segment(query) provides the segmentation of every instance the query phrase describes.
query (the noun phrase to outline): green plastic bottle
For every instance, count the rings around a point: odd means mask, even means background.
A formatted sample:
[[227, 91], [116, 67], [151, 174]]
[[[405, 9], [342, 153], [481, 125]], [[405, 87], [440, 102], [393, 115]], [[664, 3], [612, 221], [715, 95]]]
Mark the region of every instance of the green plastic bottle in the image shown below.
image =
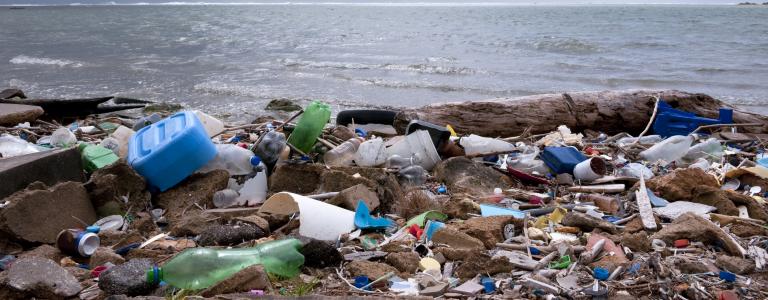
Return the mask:
[[301, 247], [301, 242], [295, 239], [286, 239], [268, 242], [249, 248], [231, 249], [194, 248], [186, 250], [169, 261], [162, 266], [151, 269], [147, 274], [147, 281], [157, 283], [163, 281], [172, 286], [183, 289], [198, 290], [209, 287], [233, 275], [239, 271], [250, 266], [259, 264], [264, 266], [266, 272], [290, 278], [298, 275], [300, 267], [304, 264], [304, 256], [298, 251]]
[[88, 172], [92, 172], [96, 170], [104, 167], [114, 163], [119, 160], [119, 157], [111, 150], [101, 146], [97, 145], [92, 145], [84, 143], [80, 143], [78, 147], [79, 151], [80, 151], [85, 170]]
[[287, 142], [305, 153], [309, 152], [315, 144], [323, 129], [330, 119], [331, 111], [329, 105], [319, 101], [313, 101], [304, 111], [291, 135], [290, 135]]

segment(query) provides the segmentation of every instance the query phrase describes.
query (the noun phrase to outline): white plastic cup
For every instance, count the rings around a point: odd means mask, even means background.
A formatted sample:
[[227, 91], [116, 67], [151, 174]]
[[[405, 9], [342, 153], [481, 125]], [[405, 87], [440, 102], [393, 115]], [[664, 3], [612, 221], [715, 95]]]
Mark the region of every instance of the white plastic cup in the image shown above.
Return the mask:
[[590, 181], [595, 180], [601, 178], [606, 171], [606, 167], [605, 163], [603, 159], [596, 157], [594, 157], [587, 160], [583, 161], [575, 166], [574, 171], [574, 177], [579, 180]]

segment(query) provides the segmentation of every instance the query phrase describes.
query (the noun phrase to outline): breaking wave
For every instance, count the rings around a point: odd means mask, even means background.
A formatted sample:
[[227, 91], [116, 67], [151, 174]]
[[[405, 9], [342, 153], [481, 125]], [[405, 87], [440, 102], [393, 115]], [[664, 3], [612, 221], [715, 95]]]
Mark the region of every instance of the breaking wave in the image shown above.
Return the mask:
[[427, 64], [376, 64], [354, 63], [342, 62], [320, 61], [312, 61], [292, 59], [281, 59], [280, 63], [286, 67], [306, 68], [325, 69], [356, 70], [380, 70], [395, 71], [412, 72], [429, 74], [452, 75], [472, 75], [486, 72], [470, 68], [464, 67], [442, 66]]
[[32, 57], [24, 55], [19, 55], [8, 61], [12, 64], [25, 65], [43, 65], [63, 67], [72, 67], [77, 68], [82, 67], [86, 64], [81, 62], [63, 59], [57, 59], [41, 57]]

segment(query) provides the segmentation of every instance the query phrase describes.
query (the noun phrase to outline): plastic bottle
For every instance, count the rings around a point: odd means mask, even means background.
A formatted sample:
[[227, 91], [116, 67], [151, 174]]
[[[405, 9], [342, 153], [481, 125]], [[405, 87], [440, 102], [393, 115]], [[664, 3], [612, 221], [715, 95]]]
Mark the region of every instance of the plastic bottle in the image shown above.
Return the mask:
[[119, 160], [119, 157], [111, 150], [98, 145], [93, 145], [82, 143], [78, 147], [83, 161], [84, 169], [89, 172], [92, 172], [98, 169], [102, 168], [115, 162]]
[[288, 142], [296, 148], [306, 153], [310, 151], [316, 142], [317, 137], [319, 137], [325, 125], [329, 121], [331, 113], [330, 107], [325, 103], [318, 101], [313, 101], [305, 110], [298, 122], [293, 132], [288, 138]]
[[284, 148], [286, 148], [286, 139], [284, 134], [280, 132], [274, 131], [268, 131], [258, 145], [255, 145], [253, 152], [261, 158], [265, 165], [270, 166], [274, 166]]
[[77, 143], [77, 138], [69, 129], [64, 127], [60, 127], [52, 133], [50, 140], [50, 145], [57, 147], [68, 147]]
[[213, 202], [215, 207], [220, 208], [225, 208], [237, 205], [239, 196], [238, 192], [232, 189], [225, 189], [220, 191], [215, 192], [213, 196]]
[[473, 134], [467, 137], [463, 137], [460, 141], [460, 145], [464, 148], [467, 155], [483, 154], [490, 153], [507, 151], [510, 152], [516, 149], [513, 144], [497, 139], [484, 137]]
[[691, 147], [688, 151], [683, 157], [684, 160], [691, 162], [695, 161], [700, 158], [706, 159], [710, 161], [720, 161], [724, 153], [723, 149], [719, 141], [715, 138], [711, 138], [703, 142], [695, 145]]
[[120, 125], [116, 128], [114, 132], [109, 136], [115, 139], [118, 143], [118, 148], [117, 152], [119, 157], [123, 158], [127, 158], [128, 148], [128, 144], [135, 131], [125, 126]]
[[673, 162], [683, 157], [689, 149], [693, 140], [693, 136], [680, 136], [678, 135], [670, 137], [646, 150], [642, 151], [639, 155], [646, 160], [653, 163], [659, 160], [662, 160], [668, 163]]
[[662, 141], [662, 137], [658, 135], [650, 135], [648, 136], [644, 136], [639, 138], [635, 137], [625, 137], [620, 139], [616, 142], [618, 146], [623, 147], [634, 143], [639, 140], [638, 144], [645, 145], [652, 145]]
[[402, 181], [407, 184], [414, 185], [423, 185], [426, 181], [426, 170], [422, 167], [418, 165], [412, 165], [401, 169], [398, 173]]
[[198, 170], [198, 172], [209, 172], [213, 170], [220, 169], [228, 171], [231, 176], [242, 175], [246, 175], [253, 172], [253, 167], [250, 162], [254, 154], [250, 151], [233, 144], [217, 144], [216, 147], [218, 153], [214, 159]]
[[146, 276], [148, 282], [157, 283], [163, 281], [174, 287], [182, 289], [199, 290], [209, 287], [229, 277], [243, 269], [253, 265], [263, 265], [268, 273], [290, 278], [296, 276], [304, 262], [304, 256], [298, 251], [301, 247], [301, 243], [295, 239], [285, 239], [263, 243], [251, 248], [227, 249], [197, 248], [187, 249], [160, 267], [156, 267], [148, 271]]
[[259, 156], [253, 156], [250, 161], [251, 165], [256, 172], [255, 176], [249, 179], [245, 182], [240, 190], [240, 195], [237, 199], [237, 203], [240, 205], [245, 205], [252, 206], [265, 201], [268, 192], [267, 181], [266, 167]]
[[107, 137], [101, 141], [99, 145], [103, 147], [113, 151], [116, 155], [119, 155], [120, 142], [116, 139], [111, 137]]
[[339, 145], [325, 153], [324, 158], [325, 164], [331, 166], [344, 166], [351, 165], [355, 155], [360, 146], [364, 139], [357, 137], [356, 138], [352, 138]]
[[396, 154], [391, 156], [387, 158], [386, 163], [386, 168], [393, 169], [402, 169], [412, 165], [418, 165], [421, 160], [420, 154], [416, 153], [407, 158], [402, 157]]

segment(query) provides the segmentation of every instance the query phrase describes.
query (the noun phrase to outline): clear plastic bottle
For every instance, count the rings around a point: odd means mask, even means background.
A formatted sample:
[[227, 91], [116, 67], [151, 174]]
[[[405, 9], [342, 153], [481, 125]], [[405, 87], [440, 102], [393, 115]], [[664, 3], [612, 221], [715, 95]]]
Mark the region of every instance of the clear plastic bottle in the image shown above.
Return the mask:
[[426, 170], [422, 167], [418, 165], [412, 165], [401, 169], [398, 173], [402, 182], [406, 184], [413, 185], [423, 185], [426, 181]]
[[240, 195], [237, 199], [237, 204], [252, 206], [265, 201], [268, 192], [266, 168], [259, 156], [253, 156], [250, 161], [253, 168], [256, 172], [256, 174], [245, 182], [240, 190]]
[[346, 141], [325, 153], [324, 158], [325, 164], [331, 166], [346, 166], [351, 165], [357, 151], [363, 141], [360, 137], [356, 137]]
[[211, 286], [233, 275], [243, 269], [253, 265], [263, 265], [268, 273], [290, 278], [296, 276], [304, 262], [304, 256], [298, 251], [301, 247], [301, 243], [295, 239], [286, 239], [263, 243], [251, 248], [227, 249], [197, 248], [188, 249], [167, 262], [161, 267], [157, 267], [148, 271], [146, 276], [148, 282], [157, 283], [163, 281], [176, 288], [194, 290], [200, 290]]
[[700, 158], [706, 159], [710, 161], [715, 161], [719, 162], [722, 157], [724, 153], [723, 148], [719, 141], [715, 138], [711, 138], [703, 142], [695, 145], [691, 147], [688, 151], [683, 157], [684, 160], [692, 162]]
[[662, 141], [662, 137], [658, 135], [648, 135], [650, 136], [636, 137], [626, 137], [619, 139], [616, 143], [621, 147], [636, 143], [643, 145], [652, 145]]
[[215, 158], [197, 171], [202, 172], [209, 172], [218, 169], [227, 170], [231, 176], [240, 175], [246, 175], [253, 172], [253, 167], [250, 162], [252, 157], [254, 156], [252, 152], [248, 150], [233, 144], [217, 144], [216, 147], [218, 152]]
[[391, 169], [402, 169], [414, 165], [418, 165], [421, 161], [420, 155], [416, 153], [407, 158], [401, 157], [400, 155], [394, 154], [387, 158], [386, 163], [386, 168]]
[[281, 153], [286, 147], [286, 138], [284, 134], [280, 132], [274, 131], [268, 131], [259, 143], [253, 147], [253, 152], [260, 157], [265, 164], [266, 165], [271, 167], [276, 163]]
[[225, 208], [237, 205], [239, 196], [240, 196], [238, 192], [232, 189], [226, 189], [219, 191], [215, 192], [213, 196], [213, 203], [215, 207], [220, 208]]
[[642, 151], [639, 155], [644, 159], [654, 164], [657, 160], [662, 160], [668, 163], [676, 161], [684, 156], [689, 149], [693, 140], [693, 136], [680, 136], [679, 135], [670, 137], [646, 150]]
[[156, 123], [163, 119], [159, 114], [155, 113], [153, 113], [153, 114], [149, 116], [145, 116], [136, 121], [132, 129], [135, 131], [137, 131], [144, 127], [145, 127], [154, 123]]

